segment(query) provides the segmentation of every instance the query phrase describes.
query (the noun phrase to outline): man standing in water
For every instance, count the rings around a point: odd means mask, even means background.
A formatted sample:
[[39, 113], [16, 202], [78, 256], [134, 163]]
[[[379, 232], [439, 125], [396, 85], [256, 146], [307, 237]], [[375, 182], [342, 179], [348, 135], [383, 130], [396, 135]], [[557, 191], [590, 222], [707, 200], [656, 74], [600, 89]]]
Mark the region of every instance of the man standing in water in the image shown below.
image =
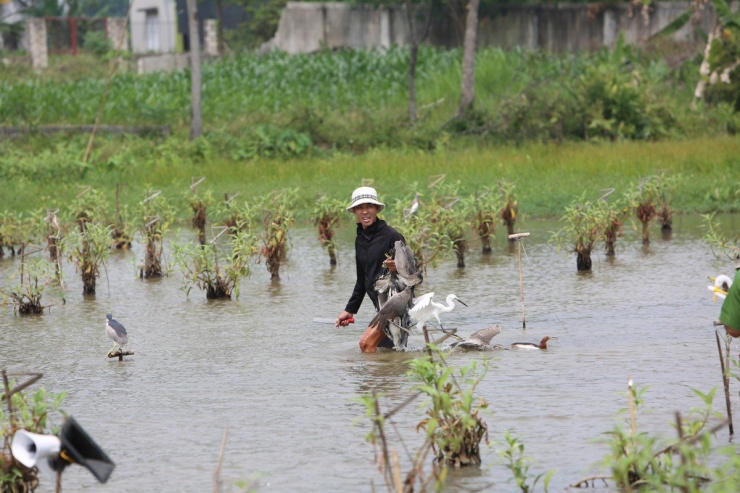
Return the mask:
[[719, 320], [724, 326], [727, 333], [735, 338], [740, 337], [740, 263], [736, 268], [736, 273], [732, 285], [729, 290], [722, 305]]
[[[384, 267], [392, 272], [396, 272], [395, 261], [386, 257], [393, 248], [396, 241], [404, 241], [403, 236], [376, 216], [384, 207], [383, 203], [379, 202], [376, 190], [370, 187], [360, 187], [353, 192], [351, 204], [346, 210], [355, 214], [357, 221], [357, 234], [355, 243], [357, 279], [351, 296], [345, 308], [336, 319], [335, 327], [347, 326], [350, 319], [359, 309], [366, 293], [371, 300], [376, 310], [380, 309], [377, 293], [374, 288], [374, 283], [382, 273]], [[370, 326], [363, 335], [359, 343], [362, 352], [375, 352], [378, 347], [393, 347], [392, 341], [376, 326]]]

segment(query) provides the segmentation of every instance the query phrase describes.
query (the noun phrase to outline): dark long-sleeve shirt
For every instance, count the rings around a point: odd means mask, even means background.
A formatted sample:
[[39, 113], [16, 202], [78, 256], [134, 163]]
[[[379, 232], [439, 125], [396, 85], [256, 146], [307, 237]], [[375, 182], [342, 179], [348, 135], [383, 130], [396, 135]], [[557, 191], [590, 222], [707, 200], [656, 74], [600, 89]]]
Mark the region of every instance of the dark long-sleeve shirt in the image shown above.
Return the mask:
[[373, 285], [383, 270], [383, 262], [386, 258], [386, 254], [392, 250], [396, 241], [400, 240], [404, 241], [403, 236], [381, 219], [377, 220], [365, 230], [358, 222], [357, 227], [357, 235], [355, 243], [356, 255], [357, 280], [352, 294], [344, 310], [354, 314], [358, 312], [365, 294], [369, 296], [377, 311], [379, 308], [378, 297]]

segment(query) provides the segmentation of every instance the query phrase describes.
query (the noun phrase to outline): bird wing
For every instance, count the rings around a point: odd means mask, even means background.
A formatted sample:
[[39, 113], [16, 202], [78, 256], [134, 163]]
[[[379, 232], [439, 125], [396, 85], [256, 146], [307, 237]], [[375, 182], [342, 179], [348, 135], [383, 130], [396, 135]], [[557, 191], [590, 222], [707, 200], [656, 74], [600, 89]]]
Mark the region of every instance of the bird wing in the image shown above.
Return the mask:
[[369, 328], [374, 326], [388, 334], [388, 328], [390, 321], [396, 318], [403, 318], [408, 309], [408, 303], [411, 297], [410, 287], [408, 287], [400, 292], [393, 295], [372, 319], [369, 324]]
[[407, 285], [415, 285], [421, 282], [421, 278], [418, 274], [414, 257], [411, 249], [407, 247], [403, 241], [399, 240], [394, 243], [394, 259], [397, 272], [400, 277], [403, 278]]
[[501, 327], [497, 325], [493, 325], [493, 326], [479, 330], [472, 334], [468, 339], [469, 341], [480, 342], [478, 343], [489, 345], [492, 338], [497, 335], [502, 331]]
[[434, 296], [434, 292], [430, 292], [423, 295], [413, 299], [413, 305], [409, 311], [410, 316], [415, 317], [413, 316], [424, 308], [430, 305], [432, 297]]

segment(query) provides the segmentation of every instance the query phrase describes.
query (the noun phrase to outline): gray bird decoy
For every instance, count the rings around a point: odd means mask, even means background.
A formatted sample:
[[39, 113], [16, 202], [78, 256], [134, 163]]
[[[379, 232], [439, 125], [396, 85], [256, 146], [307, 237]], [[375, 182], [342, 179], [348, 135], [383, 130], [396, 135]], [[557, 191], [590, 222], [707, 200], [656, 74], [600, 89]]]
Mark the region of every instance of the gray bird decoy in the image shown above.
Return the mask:
[[396, 349], [401, 349], [405, 347], [408, 335], [408, 330], [401, 327], [394, 321], [402, 322], [408, 311], [409, 303], [412, 297], [411, 290], [411, 286], [407, 286], [404, 290], [390, 297], [383, 307], [379, 311], [371, 321], [369, 327], [376, 326], [386, 334], [393, 342]]
[[460, 341], [452, 343], [451, 346], [458, 349], [471, 350], [481, 350], [498, 349], [503, 348], [503, 346], [490, 344], [491, 339], [500, 333], [502, 329], [497, 325], [493, 325], [493, 326], [482, 329], [475, 332], [466, 339], [461, 339]]
[[422, 274], [417, 270], [413, 252], [400, 239], [394, 243], [393, 257], [396, 267], [396, 272], [387, 271], [375, 281], [374, 287], [378, 295], [379, 303], [381, 307], [394, 295], [401, 292], [408, 286], [414, 286], [420, 284], [423, 280]]
[[109, 352], [110, 354], [116, 347], [125, 345], [128, 341], [128, 335], [124, 326], [120, 323], [112, 318], [112, 314], [106, 314], [106, 335], [115, 343]]

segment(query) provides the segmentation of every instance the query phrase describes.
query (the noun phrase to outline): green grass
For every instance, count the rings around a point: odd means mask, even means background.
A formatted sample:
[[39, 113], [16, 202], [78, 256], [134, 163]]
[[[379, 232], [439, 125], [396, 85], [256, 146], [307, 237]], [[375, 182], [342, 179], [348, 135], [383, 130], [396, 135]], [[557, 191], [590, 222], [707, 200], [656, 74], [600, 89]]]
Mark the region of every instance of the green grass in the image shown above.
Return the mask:
[[[105, 192], [112, 201], [117, 183], [125, 185], [121, 197], [123, 203], [133, 204], [143, 199], [147, 189], [159, 189], [171, 199], [179, 199], [187, 194], [192, 177], [207, 176], [202, 188], [210, 188], [217, 198], [238, 192], [242, 200], [282, 188], [298, 188], [298, 216], [305, 218], [313, 207], [316, 194], [323, 193], [345, 200], [363, 179], [371, 179], [387, 204], [427, 188], [430, 176], [445, 173], [448, 181], [460, 181], [462, 194], [466, 195], [483, 186], [494, 187], [499, 179], [506, 179], [514, 183], [521, 212], [537, 216], [561, 215], [565, 207], [585, 191], [588, 198], [596, 198], [602, 188], [615, 187], [621, 193], [642, 177], [663, 171], [680, 177], [672, 205], [680, 212], [738, 211], [740, 207], [740, 139], [722, 136], [651, 143], [630, 142], [591, 144], [532, 144], [521, 146], [480, 146], [473, 142], [430, 152], [408, 149], [375, 149], [361, 155], [337, 153], [307, 158], [283, 160], [256, 159], [235, 161], [209, 151], [183, 137], [154, 141], [130, 137], [99, 139], [89, 166], [80, 165], [87, 140], [83, 137], [59, 139], [54, 151], [38, 150], [38, 141], [31, 139], [20, 146], [24, 159], [39, 166], [28, 174], [19, 174], [0, 182], [1, 209], [15, 211], [30, 211], [56, 207], [65, 208], [75, 196], [79, 187], [88, 185]], [[53, 170], [67, 162], [62, 174]], [[182, 215], [188, 214], [183, 202]]]

